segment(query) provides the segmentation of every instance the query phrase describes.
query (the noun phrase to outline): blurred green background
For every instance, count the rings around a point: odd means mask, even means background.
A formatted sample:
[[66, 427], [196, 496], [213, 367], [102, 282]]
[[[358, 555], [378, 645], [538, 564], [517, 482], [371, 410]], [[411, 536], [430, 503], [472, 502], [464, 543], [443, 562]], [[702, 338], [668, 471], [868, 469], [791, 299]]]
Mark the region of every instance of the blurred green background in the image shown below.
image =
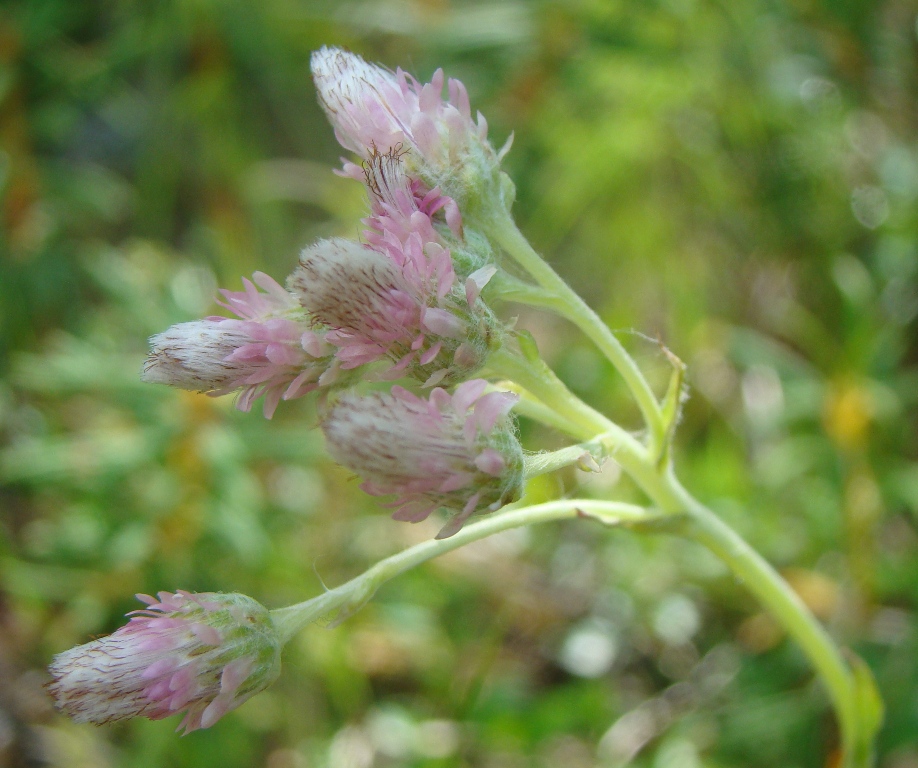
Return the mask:
[[[311, 596], [437, 529], [394, 523], [325, 457], [308, 398], [282, 406], [272, 423], [221, 401], [138, 382], [148, 335], [214, 311], [213, 294], [259, 268], [282, 280], [304, 246], [321, 236], [356, 234], [364, 203], [360, 186], [331, 174], [340, 154], [307, 75], [310, 50], [333, 43], [427, 79], [438, 65], [465, 82], [497, 145], [516, 132], [506, 166], [518, 185], [517, 216], [536, 246], [606, 319], [660, 387], [668, 370], [657, 337], [688, 362], [691, 395], [678, 439], [678, 464], [686, 483], [776, 564], [837, 638], [869, 661], [889, 708], [879, 742], [881, 768], [918, 768], [918, 239], [918, 6], [911, 0], [762, 0], [328, 1], [298, 0], [7, 0], [0, 9], [0, 295], [3, 323], [0, 333], [0, 766], [356, 768], [375, 766], [644, 766], [651, 768], [832, 766], [836, 733], [825, 695], [801, 655], [716, 562], [692, 545], [574, 523], [496, 537], [401, 577], [342, 627], [308, 629], [287, 648], [281, 681], [210, 729], [179, 739], [173, 721], [78, 727], [53, 712], [41, 687], [51, 655], [120, 625], [135, 593], [177, 589], [243, 591], [274, 607]], [[634, 429], [637, 412], [608, 366], [566, 323], [509, 306], [574, 390]], [[637, 498], [611, 465], [598, 477], [563, 474], [532, 484], [533, 501], [570, 493]], [[524, 423], [527, 448], [557, 447], [558, 437]]]

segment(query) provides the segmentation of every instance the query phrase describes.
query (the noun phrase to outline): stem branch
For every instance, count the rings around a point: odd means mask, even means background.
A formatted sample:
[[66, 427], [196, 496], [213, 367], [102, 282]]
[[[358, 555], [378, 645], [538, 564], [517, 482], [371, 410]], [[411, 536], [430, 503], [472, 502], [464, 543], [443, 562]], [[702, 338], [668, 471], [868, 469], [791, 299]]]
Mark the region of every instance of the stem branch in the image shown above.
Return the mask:
[[526, 269], [543, 289], [556, 295], [560, 301], [552, 308], [578, 326], [597, 346], [622, 376], [639, 406], [651, 436], [651, 447], [655, 448], [665, 438], [665, 427], [659, 403], [645, 378], [633, 359], [604, 322], [562, 278], [539, 256], [519, 230], [509, 212], [501, 208], [488, 223], [490, 232], [498, 243], [522, 266]]
[[844, 768], [858, 768], [869, 765], [869, 747], [861, 743], [857, 690], [853, 674], [830, 636], [784, 579], [730, 527], [686, 491], [676, 478], [669, 462], [658, 463], [654, 454], [617, 426], [609, 430], [611, 422], [575, 397], [544, 364], [537, 366], [523, 357], [503, 352], [490, 363], [504, 375], [514, 380], [560, 414], [571, 419], [578, 434], [607, 440], [611, 443], [610, 453], [633, 478], [661, 511], [663, 516], [685, 514], [674, 530], [706, 547], [721, 559], [799, 645], [825, 684], [838, 719], [844, 755]]
[[656, 519], [660, 516], [639, 506], [620, 502], [575, 499], [549, 502], [503, 512], [466, 526], [450, 538], [441, 540], [428, 540], [380, 561], [359, 576], [308, 601], [272, 611], [271, 616], [283, 643], [287, 642], [302, 628], [338, 610], [344, 613], [343, 618], [353, 613], [369, 600], [381, 585], [392, 578], [435, 557], [499, 532], [527, 525], [574, 518], [584, 515], [611, 524], [645, 523]]
[[839, 723], [846, 766], [852, 767], [860, 730], [854, 677], [831, 637], [799, 597], [769, 563], [738, 534], [709, 509], [693, 498], [670, 474], [667, 479], [668, 490], [681, 500], [687, 515], [684, 534], [707, 548], [720, 558], [798, 644], [820, 676], [827, 689]]
[[510, 352], [504, 347], [491, 354], [488, 361], [488, 371], [512, 380], [550, 407], [557, 415], [569, 420], [570, 426], [566, 431], [579, 439], [592, 440], [600, 437], [607, 448], [607, 455], [621, 465], [645, 490], [655, 485], [658, 474], [650, 451], [629, 433], [578, 398], [566, 386], [542, 360], [532, 361], [521, 355]]

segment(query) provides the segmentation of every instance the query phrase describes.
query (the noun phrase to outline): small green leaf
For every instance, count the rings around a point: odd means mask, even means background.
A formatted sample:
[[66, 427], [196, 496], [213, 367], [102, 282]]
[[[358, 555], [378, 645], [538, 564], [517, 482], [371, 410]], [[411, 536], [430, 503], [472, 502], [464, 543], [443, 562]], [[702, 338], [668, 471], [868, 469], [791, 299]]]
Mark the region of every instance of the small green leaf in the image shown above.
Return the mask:
[[884, 718], [884, 704], [872, 673], [868, 665], [858, 655], [850, 654], [849, 661], [853, 672], [855, 692], [855, 700], [858, 718], [859, 748], [869, 753], [875, 736], [879, 730]]
[[536, 341], [530, 332], [523, 330], [517, 330], [516, 334], [520, 349], [526, 359], [531, 362], [540, 362], [541, 360]]

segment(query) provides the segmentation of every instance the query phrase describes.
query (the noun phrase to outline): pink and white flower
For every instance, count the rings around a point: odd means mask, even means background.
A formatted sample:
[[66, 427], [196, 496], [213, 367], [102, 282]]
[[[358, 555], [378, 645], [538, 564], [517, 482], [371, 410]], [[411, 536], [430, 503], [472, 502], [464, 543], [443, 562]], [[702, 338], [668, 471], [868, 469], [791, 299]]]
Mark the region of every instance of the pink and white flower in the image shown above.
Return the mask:
[[436, 242], [442, 245], [443, 241], [434, 226], [434, 216], [442, 211], [449, 229], [456, 238], [460, 237], [462, 227], [460, 210], [453, 199], [441, 193], [440, 189], [427, 190], [419, 180], [409, 178], [405, 170], [404, 160], [405, 152], [394, 149], [385, 153], [373, 152], [362, 165], [363, 179], [367, 188], [371, 209], [370, 216], [363, 220], [368, 228], [364, 233], [368, 242], [382, 250], [390, 240], [401, 244], [412, 235], [419, 235], [424, 242]]
[[[364, 220], [366, 245], [344, 239], [322, 241], [304, 251], [288, 285], [314, 320], [328, 328], [325, 340], [338, 347], [337, 358], [344, 370], [385, 359], [390, 361], [389, 378], [408, 374], [430, 386], [464, 380], [482, 365], [489, 351], [501, 342], [499, 323], [478, 296], [494, 269], [478, 270], [461, 284], [455, 272], [451, 252], [440, 229], [456, 242], [461, 223], [454, 201], [435, 190], [427, 192], [405, 174], [399, 152], [374, 153], [363, 166], [371, 203], [371, 215]], [[445, 211], [448, 228], [433, 220], [439, 211]]]
[[[411, 233], [403, 244], [394, 239], [386, 243], [385, 252], [343, 238], [322, 241], [304, 251], [288, 285], [316, 321], [329, 328], [324, 339], [337, 348], [336, 357], [344, 371], [384, 359], [391, 363], [384, 375], [392, 379], [409, 374], [428, 385], [465, 379], [483, 363], [488, 350], [498, 341], [493, 318], [483, 305], [469, 306], [466, 295], [460, 292], [448, 250], [434, 241], [425, 242], [419, 233]], [[490, 324], [481, 322], [487, 314]]]
[[374, 496], [395, 495], [393, 519], [419, 523], [440, 507], [454, 515], [436, 538], [445, 538], [457, 532], [469, 516], [493, 511], [521, 496], [523, 465], [522, 451], [509, 413], [518, 396], [507, 392], [485, 392], [487, 381], [474, 379], [458, 386], [452, 396], [438, 387], [425, 400], [396, 385], [390, 393], [365, 396], [345, 395], [329, 412], [322, 425], [331, 457], [363, 478], [362, 489]]
[[238, 594], [176, 592], [160, 592], [158, 598], [137, 595], [148, 607], [132, 612], [130, 621], [113, 634], [58, 654], [49, 668], [53, 681], [47, 686], [58, 708], [78, 723], [89, 722], [99, 724], [140, 716], [158, 720], [179, 712], [186, 713], [178, 728], [186, 733], [213, 725], [219, 718], [271, 684], [279, 676], [281, 644], [268, 611], [252, 598]]
[[[363, 164], [364, 179], [370, 200], [371, 212], [363, 221], [367, 228], [363, 233], [366, 241], [376, 249], [387, 254], [400, 267], [406, 263], [405, 251], [410, 248], [410, 243], [419, 238], [426, 254], [429, 243], [449, 250], [450, 265], [456, 270], [456, 256], [466, 256], [459, 261], [465, 268], [477, 259], [464, 249], [461, 214], [454, 200], [436, 188], [428, 191], [421, 182], [408, 176], [403, 160], [405, 153], [393, 150], [385, 154], [374, 152]], [[468, 268], [464, 285], [469, 311], [476, 312], [475, 303], [482, 289], [496, 272], [496, 266], [486, 260], [484, 265]], [[442, 210], [449, 234], [444, 235], [442, 226], [435, 226], [435, 216]]]
[[308, 319], [296, 298], [264, 273], [256, 272], [252, 281], [243, 278], [245, 290], [240, 292], [222, 291], [224, 299], [220, 304], [234, 313], [239, 319], [212, 316], [201, 320], [175, 325], [150, 339], [151, 350], [142, 374], [143, 380], [219, 396], [238, 390], [237, 409], [249, 411], [254, 400], [264, 396], [264, 415], [270, 419], [281, 399], [293, 399], [333, 382], [337, 369], [331, 365], [333, 350], [320, 335], [311, 329]]
[[[459, 80], [445, 78], [441, 68], [435, 72], [430, 83], [422, 84], [400, 69], [395, 72], [367, 62], [356, 54], [337, 48], [324, 47], [312, 55], [311, 67], [320, 102], [335, 130], [335, 134], [342, 146], [367, 160], [375, 150], [383, 153], [399, 148], [408, 149], [429, 168], [443, 170], [464, 162], [470, 153], [480, 156], [489, 165], [496, 167], [507, 148], [496, 155], [487, 141], [487, 122], [480, 112], [473, 121], [467, 90]], [[346, 162], [345, 174], [361, 179], [360, 167]], [[444, 84], [449, 97], [443, 98]]]

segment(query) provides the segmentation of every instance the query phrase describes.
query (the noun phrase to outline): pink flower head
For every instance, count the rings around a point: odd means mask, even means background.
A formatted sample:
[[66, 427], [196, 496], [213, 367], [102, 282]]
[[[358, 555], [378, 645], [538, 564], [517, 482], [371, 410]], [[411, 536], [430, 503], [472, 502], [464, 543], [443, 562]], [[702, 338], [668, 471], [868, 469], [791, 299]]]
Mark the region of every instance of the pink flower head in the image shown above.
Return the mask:
[[[342, 146], [367, 160], [374, 150], [384, 153], [400, 146], [410, 150], [427, 166], [441, 171], [463, 161], [472, 152], [478, 152], [496, 167], [500, 159], [487, 142], [487, 123], [480, 113], [472, 120], [468, 94], [463, 84], [454, 78], [446, 81], [442, 70], [436, 70], [430, 83], [422, 84], [400, 69], [395, 72], [367, 62], [358, 55], [336, 48], [324, 47], [312, 55], [311, 66], [320, 101]], [[360, 168], [346, 163], [345, 174], [360, 178]], [[443, 98], [443, 84], [447, 85], [448, 98]]]
[[434, 241], [425, 241], [421, 232], [411, 232], [402, 244], [395, 236], [387, 237], [381, 251], [343, 238], [322, 241], [302, 252], [299, 266], [288, 283], [306, 310], [318, 322], [330, 328], [324, 339], [337, 347], [336, 357], [344, 370], [385, 359], [391, 363], [385, 375], [390, 378], [408, 374], [431, 386], [439, 382], [462, 380], [482, 364], [488, 351], [498, 340], [491, 314], [481, 303], [469, 306], [468, 297], [459, 286], [447, 248]]
[[240, 292], [222, 291], [224, 299], [220, 304], [234, 313], [239, 319], [212, 316], [202, 320], [178, 324], [150, 339], [151, 350], [142, 374], [143, 380], [221, 396], [237, 390], [241, 393], [236, 403], [239, 410], [248, 411], [257, 398], [265, 395], [264, 414], [270, 419], [281, 399], [294, 399], [333, 381], [335, 369], [331, 366], [333, 350], [320, 335], [311, 330], [308, 319], [295, 297], [264, 273], [256, 272], [252, 281], [243, 278], [245, 290]]
[[[403, 161], [405, 152], [393, 150], [385, 154], [375, 152], [363, 163], [364, 179], [369, 195], [372, 213], [362, 221], [368, 228], [363, 234], [368, 243], [376, 249], [387, 254], [403, 270], [406, 264], [406, 254], [419, 238], [424, 253], [442, 251], [430, 247], [450, 248], [451, 265], [468, 275], [464, 283], [466, 302], [469, 311], [474, 315], [487, 313], [487, 307], [475, 305], [481, 291], [497, 271], [486, 254], [477, 253], [469, 249], [462, 237], [461, 213], [453, 199], [441, 193], [438, 187], [428, 191], [421, 182], [408, 176]], [[446, 235], [442, 226], [435, 226], [435, 216], [442, 211], [449, 231]], [[475, 324], [488, 323], [484, 318], [476, 317]]]
[[420, 522], [441, 506], [454, 514], [436, 538], [445, 538], [457, 532], [471, 514], [491, 512], [521, 496], [523, 459], [513, 422], [508, 413], [518, 396], [505, 392], [485, 393], [486, 381], [473, 379], [458, 386], [452, 396], [438, 387], [424, 400], [397, 386], [389, 393], [378, 393], [367, 396], [344, 395], [322, 422], [331, 457], [363, 478], [362, 489], [374, 496], [395, 495], [393, 519]]
[[363, 179], [367, 187], [371, 208], [371, 215], [363, 221], [370, 228], [364, 233], [369, 243], [382, 249], [391, 241], [402, 243], [413, 234], [419, 235], [424, 242], [436, 242], [442, 244], [442, 240], [434, 227], [434, 216], [441, 211], [452, 234], [458, 238], [461, 232], [461, 214], [454, 200], [440, 192], [439, 187], [428, 191], [419, 180], [408, 178], [403, 159], [406, 153], [397, 147], [385, 153], [380, 153], [374, 150], [363, 164]]
[[130, 621], [113, 634], [69, 650], [56, 656], [49, 670], [54, 680], [47, 686], [59, 709], [78, 722], [103, 723], [141, 716], [156, 720], [181, 712], [186, 713], [178, 728], [186, 733], [213, 725], [219, 718], [271, 684], [279, 676], [281, 644], [268, 611], [252, 598], [238, 594], [178, 592], [174, 594], [160, 592], [157, 598], [137, 595], [148, 608], [132, 612]]

